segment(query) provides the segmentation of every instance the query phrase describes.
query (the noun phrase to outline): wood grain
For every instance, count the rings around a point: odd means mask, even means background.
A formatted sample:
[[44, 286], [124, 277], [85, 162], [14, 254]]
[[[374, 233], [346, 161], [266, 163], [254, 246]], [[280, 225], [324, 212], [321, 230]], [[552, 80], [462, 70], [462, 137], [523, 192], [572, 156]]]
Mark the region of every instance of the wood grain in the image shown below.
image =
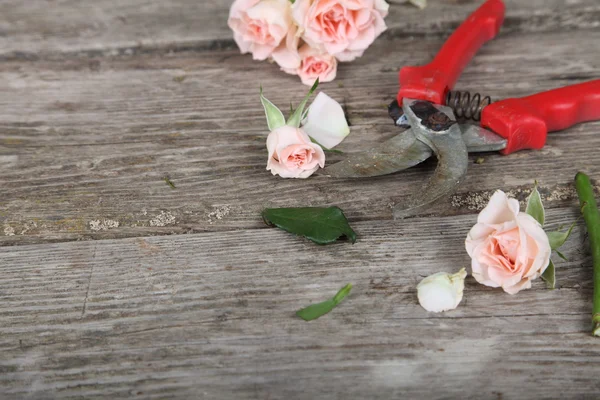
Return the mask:
[[[205, 50], [235, 47], [231, 33], [227, 25], [228, 10], [232, 0], [173, 0], [166, 2], [155, 0], [5, 0], [0, 3], [0, 58], [21, 60], [72, 55], [108, 55], [160, 51], [177, 51], [183, 49]], [[600, 6], [596, 0], [567, 1], [563, 0], [506, 0], [507, 18], [504, 27], [507, 32], [555, 32], [559, 30], [597, 30], [600, 16]], [[426, 12], [405, 4], [392, 4], [387, 21], [388, 28], [387, 37], [399, 37], [449, 34], [471, 12], [480, 5], [482, 1], [464, 0], [430, 0]]]
[[[550, 136], [544, 150], [520, 152], [507, 157], [486, 153], [483, 164], [472, 163], [460, 191], [413, 219], [393, 221], [391, 207], [420, 188], [435, 166], [433, 161], [400, 174], [368, 180], [333, 180], [320, 176], [298, 181], [275, 178], [266, 169], [266, 126], [257, 95], [260, 83], [271, 100], [282, 106], [298, 101], [307, 90], [295, 77], [284, 75], [274, 64], [254, 62], [237, 51], [226, 22], [230, 0], [3, 0], [0, 9], [0, 399], [382, 399], [593, 399], [600, 390], [597, 373], [600, 351], [590, 333], [592, 265], [581, 223], [563, 250], [569, 261], [557, 261], [558, 290], [550, 291], [538, 280], [532, 289], [513, 296], [481, 286], [468, 277], [464, 302], [457, 310], [441, 315], [427, 314], [417, 303], [415, 286], [422, 277], [438, 271], [455, 271], [470, 264], [464, 248], [465, 235], [492, 192], [500, 187], [523, 202], [536, 178], [540, 183], [550, 230], [574, 222], [578, 213], [572, 180], [577, 169], [599, 177], [600, 122], [586, 123]], [[460, 79], [458, 88], [488, 93], [498, 100], [599, 78], [600, 6], [596, 0], [507, 0], [507, 19], [500, 36], [481, 50]], [[407, 5], [392, 5], [386, 33], [358, 61], [340, 66], [337, 81], [321, 88], [344, 105], [353, 132], [340, 147], [347, 155], [397, 134], [384, 109], [396, 92], [399, 67], [428, 63], [450, 32], [482, 1], [432, 0], [426, 12]], [[259, 215], [264, 207], [333, 205], [342, 207], [358, 235], [358, 242], [320, 246], [264, 225]], [[348, 282], [355, 284], [351, 295], [330, 314], [309, 324], [293, 316], [296, 309], [327, 298]], [[328, 155], [328, 163], [342, 159], [344, 155]]]
[[[544, 398], [593, 396], [599, 389], [595, 365], [600, 359], [600, 352], [589, 332], [592, 284], [589, 254], [583, 245], [583, 232], [578, 228], [564, 250], [570, 262], [557, 262], [558, 290], [547, 290], [539, 280], [532, 289], [513, 296], [479, 285], [469, 277], [464, 302], [457, 310], [441, 315], [428, 314], [418, 306], [414, 287], [422, 277], [441, 270], [453, 271], [470, 263], [462, 244], [475, 215], [454, 217], [411, 219], [410, 223], [391, 221], [355, 223], [359, 242], [320, 246], [275, 229], [15, 247], [0, 249], [2, 276], [0, 311], [0, 390], [6, 398], [119, 398], [148, 398], [265, 399], [363, 398], [386, 399], [399, 397], [422, 398]], [[334, 312], [309, 324], [292, 315], [300, 307], [327, 298], [349, 281], [355, 285], [351, 294]], [[559, 208], [549, 213], [550, 227], [573, 220], [576, 210]]]
[[[0, 244], [15, 244], [253, 228], [263, 227], [259, 214], [263, 207], [338, 204], [354, 221], [391, 219], [391, 206], [421, 186], [433, 169], [434, 162], [397, 174], [370, 180], [333, 180], [316, 176], [304, 181], [278, 179], [265, 170], [266, 122], [256, 93], [261, 82], [268, 97], [281, 106], [301, 98], [307, 90], [295, 78], [278, 72], [276, 66], [255, 62], [233, 51], [203, 53], [183, 52], [167, 58], [156, 54], [61, 61], [6, 62], [0, 64], [0, 117]], [[571, 181], [578, 168], [597, 176], [600, 123], [583, 124], [550, 136], [545, 150], [522, 152], [506, 157], [495, 154], [486, 155], [484, 165], [471, 164], [467, 178], [456, 196], [428, 210], [434, 215], [468, 214], [481, 208], [492, 191], [498, 188], [510, 191], [524, 199], [535, 178], [541, 182], [549, 208], [575, 204]], [[558, 33], [530, 34], [526, 42], [521, 35], [505, 34], [485, 47], [463, 75], [458, 86], [466, 90], [480, 90], [500, 98], [524, 95], [600, 77], [596, 43], [600, 42], [600, 32], [588, 32], [586, 42], [574, 35]], [[377, 41], [364, 58], [342, 66], [337, 83], [324, 84], [321, 89], [345, 104], [353, 132], [340, 148], [348, 154], [397, 134], [384, 108], [396, 93], [398, 66], [426, 62], [441, 44], [441, 39], [426, 40], [394, 39]], [[177, 185], [175, 191], [164, 182], [166, 175]], [[339, 160], [344, 155], [331, 155], [328, 162]], [[404, 52], [389, 52], [390, 48], [402, 48]]]

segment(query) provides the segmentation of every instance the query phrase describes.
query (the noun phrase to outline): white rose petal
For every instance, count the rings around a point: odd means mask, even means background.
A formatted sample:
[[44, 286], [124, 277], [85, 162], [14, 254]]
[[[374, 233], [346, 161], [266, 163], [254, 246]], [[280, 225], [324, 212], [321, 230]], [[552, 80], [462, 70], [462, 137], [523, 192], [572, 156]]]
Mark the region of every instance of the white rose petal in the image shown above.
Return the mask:
[[340, 143], [350, 132], [343, 110], [339, 103], [321, 91], [311, 105], [308, 111], [307, 117], [303, 126], [303, 130], [312, 138], [327, 149], [331, 149]]
[[420, 8], [420, 9], [424, 9], [425, 8], [427, 4], [427, 0], [404, 0], [399, 2], [404, 3], [408, 2]]
[[422, 280], [417, 287], [418, 295], [418, 299], [421, 306], [428, 311], [435, 312], [440, 312], [455, 309], [459, 304], [463, 297], [464, 285], [464, 281], [467, 275], [465, 267], [455, 274], [451, 274], [442, 272], [431, 275]]

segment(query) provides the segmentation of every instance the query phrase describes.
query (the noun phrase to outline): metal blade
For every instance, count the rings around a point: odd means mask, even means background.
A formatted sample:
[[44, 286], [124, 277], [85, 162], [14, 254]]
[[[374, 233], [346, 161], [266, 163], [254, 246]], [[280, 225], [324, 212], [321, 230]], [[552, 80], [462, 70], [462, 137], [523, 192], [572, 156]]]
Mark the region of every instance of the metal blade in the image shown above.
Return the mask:
[[432, 150], [425, 144], [417, 139], [411, 130], [408, 130], [384, 142], [377, 146], [351, 156], [347, 159], [327, 167], [320, 172], [321, 174], [338, 178], [355, 178], [379, 176], [389, 174], [409, 168], [424, 161], [432, 155]]
[[[410, 129], [370, 149], [352, 155], [345, 160], [329, 166], [322, 170], [319, 174], [337, 178], [355, 178], [379, 176], [394, 173], [414, 166], [430, 157], [434, 152], [426, 145], [417, 139]], [[505, 149], [508, 141], [494, 133], [477, 125], [467, 124], [461, 124], [462, 137], [469, 153], [499, 151]]]
[[462, 133], [462, 138], [466, 145], [469, 153], [478, 152], [484, 152], [499, 151], [505, 149], [507, 145], [507, 140], [492, 132], [478, 125], [466, 124], [460, 126]]
[[455, 123], [454, 115], [450, 107], [438, 106], [418, 100], [405, 99], [405, 110], [414, 134], [417, 139], [426, 143], [434, 152], [438, 160], [438, 166], [434, 173], [425, 186], [406, 201], [394, 207], [394, 218], [403, 218], [414, 215], [425, 209], [433, 202], [452, 193], [466, 174], [468, 162], [468, 150], [462, 139], [462, 133], [459, 125]]

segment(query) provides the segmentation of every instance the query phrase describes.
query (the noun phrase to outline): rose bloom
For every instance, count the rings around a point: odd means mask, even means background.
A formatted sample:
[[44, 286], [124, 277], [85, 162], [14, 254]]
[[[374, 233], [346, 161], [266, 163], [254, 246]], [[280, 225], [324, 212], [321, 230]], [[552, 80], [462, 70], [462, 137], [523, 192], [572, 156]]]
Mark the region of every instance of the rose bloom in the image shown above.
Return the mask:
[[307, 178], [313, 174], [319, 167], [323, 168], [325, 163], [325, 155], [322, 149], [319, 145], [312, 143], [309, 137], [302, 129], [286, 125], [274, 130], [268, 135], [267, 142], [268, 155], [267, 170], [271, 171], [273, 175], [278, 175], [284, 178]]
[[282, 70], [290, 74], [297, 74], [297, 71], [301, 64], [301, 58], [299, 54], [299, 50], [300, 36], [298, 32], [298, 26], [292, 23], [286, 37], [277, 49], [276, 48], [272, 54], [273, 60], [280, 66]]
[[298, 25], [303, 39], [313, 47], [322, 48], [328, 53], [335, 56], [339, 61], [350, 61], [361, 56], [364, 52], [379, 35], [387, 29], [384, 19], [388, 12], [389, 5], [383, 0], [296, 0], [292, 7], [293, 18]]
[[337, 59], [333, 56], [321, 50], [312, 47], [307, 44], [302, 45], [299, 49], [299, 37], [297, 34], [297, 27], [294, 26], [289, 32], [287, 37], [277, 49], [273, 52], [272, 57], [277, 64], [287, 73], [299, 76], [305, 85], [312, 86], [318, 77], [321, 82], [329, 82], [335, 79], [337, 72]]
[[286, 37], [292, 24], [290, 9], [291, 3], [287, 0], [236, 0], [231, 7], [228, 22], [229, 27], [233, 30], [235, 41], [243, 54], [250, 52], [255, 60], [266, 60]]
[[301, 62], [297, 72], [302, 81], [303, 84], [312, 86], [318, 77], [320, 82], [329, 82], [335, 79], [337, 71], [337, 59], [333, 56], [315, 49], [305, 44], [299, 51]]
[[478, 216], [477, 223], [470, 231], [466, 240], [466, 249], [472, 260], [472, 274], [477, 281], [487, 286], [494, 287], [502, 287], [504, 291], [510, 294], [515, 294], [521, 290], [531, 288], [531, 280], [538, 278], [549, 265], [551, 250], [548, 238], [541, 225], [530, 215], [519, 212], [519, 202], [515, 199], [510, 199], [503, 191], [496, 191], [485, 208]]

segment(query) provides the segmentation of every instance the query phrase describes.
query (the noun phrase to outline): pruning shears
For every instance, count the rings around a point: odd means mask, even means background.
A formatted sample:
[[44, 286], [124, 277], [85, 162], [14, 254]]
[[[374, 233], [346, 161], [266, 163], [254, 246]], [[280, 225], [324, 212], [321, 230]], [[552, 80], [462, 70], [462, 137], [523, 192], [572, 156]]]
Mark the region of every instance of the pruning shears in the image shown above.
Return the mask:
[[[432, 62], [423, 66], [401, 68], [399, 75], [400, 88], [396, 100], [387, 108], [396, 125], [408, 128], [404, 132], [375, 147], [356, 154], [323, 170], [324, 175], [342, 178], [369, 177], [389, 174], [415, 166], [435, 154], [438, 160], [438, 165], [433, 175], [419, 192], [394, 208], [394, 217], [400, 218], [416, 214], [437, 200], [452, 193], [467, 174], [468, 152], [500, 151], [504, 156], [523, 149], [539, 149], [544, 146], [548, 132], [563, 130], [578, 123], [600, 119], [600, 79], [548, 91], [522, 98], [512, 98], [492, 103], [490, 98], [466, 92], [452, 92], [453, 88], [463, 70], [478, 50], [497, 35], [504, 20], [505, 6], [502, 0], [488, 0], [466, 19], [448, 39]], [[480, 125], [457, 123], [457, 117], [480, 121]]]

